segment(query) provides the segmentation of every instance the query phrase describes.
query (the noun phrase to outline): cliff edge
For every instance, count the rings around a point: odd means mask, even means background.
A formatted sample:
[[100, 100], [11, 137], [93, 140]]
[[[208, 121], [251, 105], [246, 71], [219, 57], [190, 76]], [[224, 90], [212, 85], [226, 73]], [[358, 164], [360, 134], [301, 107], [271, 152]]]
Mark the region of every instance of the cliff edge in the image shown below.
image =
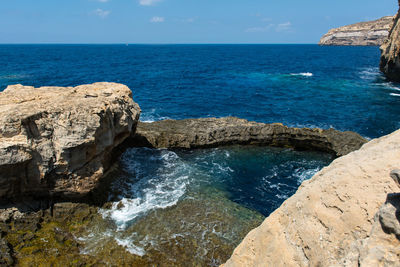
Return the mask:
[[363, 22], [332, 29], [320, 39], [319, 45], [323, 45], [350, 46], [380, 46], [388, 36], [390, 27], [391, 27], [393, 20], [394, 16], [386, 16], [379, 19], [373, 21]]
[[400, 194], [396, 194], [400, 189], [390, 175], [391, 171], [399, 167], [400, 149], [400, 130], [387, 136], [373, 140], [366, 144], [359, 150], [337, 159], [330, 165], [319, 172], [311, 179], [304, 182], [294, 196], [288, 199], [257, 228], [250, 232], [242, 242], [235, 250], [231, 258], [226, 262], [225, 267], [238, 266], [398, 266], [400, 259], [400, 226], [399, 221], [400, 203]]
[[[388, 38], [386, 39], [380, 48], [381, 52], [380, 69], [385, 75], [388, 79], [396, 82], [400, 82], [400, 20], [399, 22], [400, 17], [400, 13], [399, 11], [395, 18], [392, 26], [389, 32]], [[400, 6], [400, 0], [399, 1], [399, 8]]]
[[19, 85], [8, 86], [0, 95], [0, 199], [4, 200], [14, 198], [31, 195], [36, 196], [53, 194], [58, 195], [80, 196], [89, 192], [98, 185], [99, 181], [111, 165], [112, 151], [128, 137], [136, 128], [140, 113], [140, 108], [132, 99], [132, 91], [124, 85], [112, 83], [96, 83], [89, 85], [83, 85], [75, 87], [43, 87], [37, 88]]

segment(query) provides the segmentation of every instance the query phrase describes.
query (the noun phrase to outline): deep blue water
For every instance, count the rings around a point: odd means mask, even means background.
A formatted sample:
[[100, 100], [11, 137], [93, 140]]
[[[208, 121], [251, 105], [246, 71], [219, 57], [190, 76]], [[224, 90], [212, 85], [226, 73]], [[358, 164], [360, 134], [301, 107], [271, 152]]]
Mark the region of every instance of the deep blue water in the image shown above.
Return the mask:
[[119, 82], [127, 85], [132, 89], [135, 101], [139, 103], [143, 111], [142, 120], [148, 121], [169, 118], [178, 119], [192, 117], [214, 116], [218, 117], [231, 115], [261, 122], [280, 122], [292, 126], [315, 126], [325, 128], [333, 127], [340, 130], [353, 130], [367, 137], [373, 138], [387, 134], [399, 128], [400, 116], [400, 86], [386, 82], [378, 70], [379, 58], [379, 49], [375, 47], [320, 47], [316, 45], [119, 45], [0, 45], [0, 91], [10, 84], [21, 83], [25, 85], [42, 86], [47, 85], [70, 86], [101, 81]]

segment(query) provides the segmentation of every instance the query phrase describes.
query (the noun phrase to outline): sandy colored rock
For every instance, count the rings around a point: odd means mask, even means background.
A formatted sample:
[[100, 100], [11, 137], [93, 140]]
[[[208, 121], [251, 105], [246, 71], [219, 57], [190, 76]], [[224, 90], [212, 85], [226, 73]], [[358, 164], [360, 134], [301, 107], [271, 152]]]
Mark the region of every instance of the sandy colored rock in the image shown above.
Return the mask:
[[393, 16], [387, 16], [377, 20], [357, 23], [329, 30], [329, 32], [322, 37], [319, 43], [320, 45], [357, 46], [380, 46], [388, 36], [390, 28], [393, 22]]
[[78, 195], [87, 193], [95, 187], [105, 171], [109, 168], [112, 150], [127, 138], [135, 128], [140, 114], [139, 106], [133, 102], [131, 90], [124, 85], [112, 83], [95, 83], [95, 84], [72, 87], [43, 87], [37, 88], [19, 85], [10, 86], [0, 93], [0, 198], [18, 198], [19, 196], [47, 194], [51, 192], [66, 195]]
[[[294, 196], [288, 199], [257, 228], [250, 232], [243, 241], [235, 250], [232, 257], [226, 262], [225, 267], [238, 266], [242, 267], [247, 266], [399, 266], [400, 259], [399, 246], [399, 240], [396, 236], [399, 218], [397, 204], [392, 207], [379, 209], [387, 201], [388, 195], [398, 191], [398, 187], [390, 176], [390, 172], [399, 166], [400, 150], [400, 130], [387, 136], [373, 140], [366, 144], [359, 150], [337, 159], [331, 164], [320, 171], [311, 179], [304, 182]], [[386, 232], [382, 229], [393, 229]]]
[[[381, 52], [380, 66], [380, 70], [384, 73], [387, 78], [393, 81], [400, 82], [400, 20], [399, 22], [400, 17], [400, 13], [399, 11], [395, 18], [392, 26], [389, 32], [388, 38], [386, 39], [380, 48]], [[399, 5], [400, 7], [400, 0]]]
[[327, 130], [303, 128], [290, 128], [278, 123], [272, 124], [257, 123], [233, 117], [227, 117], [223, 118], [209, 118], [178, 120], [167, 120], [150, 123], [138, 123], [137, 132], [131, 143], [136, 146], [145, 146], [157, 148], [193, 148], [216, 147], [226, 145], [238, 144], [245, 145], [249, 144], [274, 146], [283, 147], [291, 147], [299, 149], [325, 151], [341, 156], [358, 149], [368, 141], [359, 135], [353, 132], [342, 132], [331, 129]]

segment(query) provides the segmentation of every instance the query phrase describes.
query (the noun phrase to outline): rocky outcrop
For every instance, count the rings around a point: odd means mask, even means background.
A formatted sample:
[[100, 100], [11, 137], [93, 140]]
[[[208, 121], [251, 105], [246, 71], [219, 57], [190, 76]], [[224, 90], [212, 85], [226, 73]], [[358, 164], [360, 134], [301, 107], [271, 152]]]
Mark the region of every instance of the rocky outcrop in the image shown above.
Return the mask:
[[400, 194], [393, 194], [400, 189], [390, 175], [391, 170], [399, 167], [400, 149], [400, 130], [387, 136], [369, 142], [359, 150], [337, 159], [330, 165], [319, 172], [311, 179], [303, 183], [295, 195], [288, 199], [257, 228], [250, 232], [240, 245], [236, 248], [232, 256], [224, 266], [359, 266], [398, 266], [400, 261], [400, 236], [399, 212]]
[[133, 102], [131, 90], [124, 85], [112, 83], [95, 83], [95, 84], [72, 87], [43, 87], [37, 88], [19, 85], [8, 86], [0, 95], [0, 199], [16, 198], [20, 196], [48, 194], [71, 196], [79, 196], [87, 193], [97, 186], [100, 179], [110, 166], [113, 149], [124, 141], [136, 127], [140, 112], [139, 106]]
[[[395, 18], [387, 39], [385, 41], [380, 48], [381, 52], [380, 69], [385, 75], [388, 79], [396, 82], [400, 82], [400, 20], [399, 22], [400, 17], [400, 13], [399, 11]], [[400, 7], [400, 0], [399, 5]]]
[[392, 24], [393, 20], [393, 16], [387, 16], [374, 21], [363, 22], [332, 29], [326, 34], [322, 37], [319, 43], [321, 45], [354, 46], [380, 46], [388, 36], [389, 30]]
[[144, 146], [156, 148], [197, 148], [214, 147], [226, 145], [239, 144], [243, 145], [247, 144], [277, 146], [308, 150], [317, 150], [332, 153], [337, 156], [341, 156], [358, 149], [367, 141], [359, 135], [353, 132], [342, 132], [331, 129], [327, 130], [302, 128], [290, 128], [278, 123], [272, 124], [257, 123], [233, 117], [228, 117], [224, 118], [211, 118], [176, 120], [167, 120], [150, 123], [139, 123], [136, 134], [131, 142], [135, 146]]

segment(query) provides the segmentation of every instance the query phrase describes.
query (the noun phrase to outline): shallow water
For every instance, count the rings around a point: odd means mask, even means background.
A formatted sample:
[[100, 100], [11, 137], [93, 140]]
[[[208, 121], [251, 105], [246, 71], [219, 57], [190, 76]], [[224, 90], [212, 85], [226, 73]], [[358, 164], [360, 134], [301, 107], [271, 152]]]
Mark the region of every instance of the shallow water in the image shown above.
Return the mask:
[[98, 225], [81, 237], [86, 247], [83, 253], [96, 254], [104, 243], [113, 242], [122, 246], [131, 254], [145, 258], [147, 262], [157, 262], [161, 257], [165, 262], [188, 263], [206, 265], [219, 265], [229, 257], [234, 248], [249, 231], [260, 224], [264, 218], [295, 192], [302, 181], [309, 178], [333, 159], [330, 155], [313, 152], [300, 152], [287, 149], [259, 147], [245, 147], [236, 146], [214, 149], [202, 149], [190, 151], [182, 150], [175, 151], [141, 148], [132, 148], [125, 152], [120, 161], [122, 173], [113, 184], [109, 198], [113, 203], [111, 208], [104, 208], [100, 212], [107, 223], [100, 231]]

